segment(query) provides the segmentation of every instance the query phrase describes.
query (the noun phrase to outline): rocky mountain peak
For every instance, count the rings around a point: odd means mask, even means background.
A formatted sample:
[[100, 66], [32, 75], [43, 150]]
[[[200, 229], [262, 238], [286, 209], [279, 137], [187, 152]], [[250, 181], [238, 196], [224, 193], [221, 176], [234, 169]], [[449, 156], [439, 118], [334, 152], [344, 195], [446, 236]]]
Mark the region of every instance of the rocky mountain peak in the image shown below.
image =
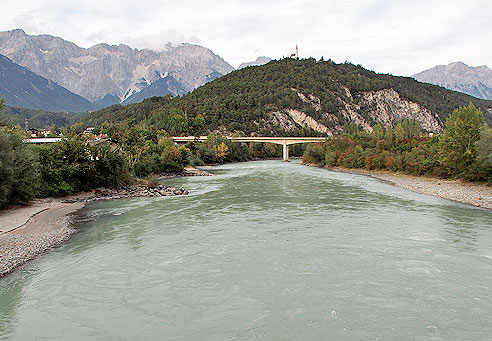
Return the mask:
[[237, 68], [240, 69], [250, 66], [258, 66], [266, 64], [272, 60], [271, 58], [263, 56], [260, 56], [254, 61], [243, 63]]
[[471, 67], [460, 61], [444, 65], [439, 65], [432, 68], [416, 74], [412, 76], [419, 81], [439, 85], [449, 89], [469, 94], [475, 97], [485, 99], [492, 99], [492, 70], [484, 65], [477, 67]]
[[155, 81], [170, 74], [180, 85], [179, 89], [190, 91], [219, 76], [233, 71], [233, 67], [206, 47], [190, 44], [169, 45], [167, 49], [163, 51], [139, 50], [123, 44], [118, 45], [98, 44], [88, 48], [82, 48], [73, 43], [60, 38], [49, 35], [28, 35], [22, 29], [0, 32], [0, 53], [6, 56], [16, 63], [29, 69], [33, 72], [46, 78], [52, 80], [73, 92], [93, 102], [99, 101], [108, 95], [121, 101], [150, 85]]

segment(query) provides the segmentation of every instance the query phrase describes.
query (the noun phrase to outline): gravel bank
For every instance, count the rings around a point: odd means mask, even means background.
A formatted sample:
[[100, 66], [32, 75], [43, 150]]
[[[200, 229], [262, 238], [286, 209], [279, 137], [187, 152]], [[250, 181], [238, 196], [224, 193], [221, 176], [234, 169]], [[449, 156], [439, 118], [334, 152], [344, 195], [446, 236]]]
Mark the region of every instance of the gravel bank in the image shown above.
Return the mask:
[[86, 203], [104, 200], [108, 200], [132, 197], [157, 197], [183, 195], [189, 194], [185, 189], [165, 186], [149, 187], [141, 185], [139, 186], [129, 187], [118, 190], [100, 189], [87, 193], [81, 193], [77, 195], [64, 198], [50, 198], [37, 200], [30, 205], [18, 206], [0, 212], [0, 270], [0, 277], [11, 272], [17, 267], [67, 240], [75, 231], [71, 226], [70, 220], [73, 213], [85, 206]]
[[371, 171], [347, 169], [337, 167], [331, 169], [335, 171], [346, 172], [357, 174], [362, 174], [377, 178], [391, 183], [402, 188], [408, 189], [421, 194], [431, 195], [450, 200], [489, 209], [492, 209], [492, 187], [482, 184], [465, 182], [460, 180], [447, 180], [424, 177], [419, 177], [381, 171]]
[[65, 226], [56, 230], [43, 233], [21, 234], [16, 234], [10, 235], [4, 238], [0, 238], [0, 276], [11, 272], [17, 267], [23, 264], [50, 249], [60, 244], [69, 238], [71, 234], [76, 231], [67, 226]]

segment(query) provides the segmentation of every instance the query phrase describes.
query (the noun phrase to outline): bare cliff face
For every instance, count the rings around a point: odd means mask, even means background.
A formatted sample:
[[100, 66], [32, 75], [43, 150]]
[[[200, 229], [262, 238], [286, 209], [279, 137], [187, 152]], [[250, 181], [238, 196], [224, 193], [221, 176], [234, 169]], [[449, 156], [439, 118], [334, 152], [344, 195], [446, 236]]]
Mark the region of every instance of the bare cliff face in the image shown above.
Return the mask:
[[299, 110], [293, 109], [284, 109], [268, 113], [268, 122], [261, 122], [265, 125], [269, 124], [278, 126], [287, 131], [302, 127], [310, 128], [319, 133], [325, 133], [331, 136], [341, 132], [345, 123], [354, 122], [359, 126], [368, 131], [372, 131], [372, 126], [379, 122], [385, 126], [391, 126], [404, 119], [418, 120], [426, 131], [439, 133], [443, 130], [444, 126], [438, 116], [433, 114], [427, 109], [418, 104], [404, 99], [393, 89], [385, 89], [377, 91], [363, 92], [355, 99], [348, 88], [343, 87], [346, 96], [336, 96], [343, 105], [341, 110], [336, 113], [322, 112], [321, 100], [314, 94], [305, 94], [292, 87], [291, 90], [296, 92], [303, 102], [311, 105], [318, 114], [319, 118], [317, 119]]
[[449, 89], [465, 93], [478, 98], [487, 99], [492, 99], [492, 70], [485, 65], [477, 67], [471, 67], [461, 62], [456, 62], [446, 65], [439, 65], [414, 75], [412, 77], [419, 81], [439, 85]]
[[179, 83], [183, 90], [190, 91], [221, 75], [231, 72], [233, 68], [226, 62], [210, 50], [200, 46], [188, 44], [182, 44], [175, 46], [169, 45], [167, 49], [161, 52], [133, 49], [126, 45], [111, 46], [106, 44], [99, 44], [86, 49], [78, 46], [61, 38], [48, 35], [30, 36], [23, 31], [19, 29], [0, 33], [0, 53], [6, 56], [16, 63], [50, 80], [91, 101], [96, 101], [107, 95], [115, 96], [122, 101], [160, 79], [169, 76]]

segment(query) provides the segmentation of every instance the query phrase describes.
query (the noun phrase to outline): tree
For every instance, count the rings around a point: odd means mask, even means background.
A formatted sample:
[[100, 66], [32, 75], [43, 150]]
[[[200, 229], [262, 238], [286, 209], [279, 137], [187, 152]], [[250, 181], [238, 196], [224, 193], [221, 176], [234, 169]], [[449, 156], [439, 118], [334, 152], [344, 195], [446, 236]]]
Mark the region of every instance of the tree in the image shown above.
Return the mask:
[[41, 179], [40, 168], [37, 153], [33, 150], [34, 146], [22, 142], [22, 136], [18, 131], [10, 135], [13, 148], [14, 160], [13, 167], [14, 171], [12, 187], [9, 201], [13, 203], [27, 202], [35, 197], [39, 194]]
[[75, 137], [70, 137], [57, 143], [51, 144], [48, 146], [40, 146], [39, 151], [39, 158], [41, 167], [41, 174], [43, 181], [42, 194], [48, 196], [61, 196], [75, 193], [82, 190], [89, 189], [91, 186], [90, 181], [94, 166], [88, 149], [83, 139]]
[[215, 154], [216, 158], [219, 162], [223, 162], [225, 159], [228, 153], [229, 149], [227, 145], [223, 142], [222, 142], [218, 145], [213, 147], [214, 149]]
[[13, 130], [8, 130], [4, 131], [0, 131], [0, 207], [13, 203], [26, 202], [38, 194], [40, 179], [39, 166], [36, 155], [30, 146], [22, 142], [22, 135], [19, 131]]
[[2, 207], [9, 203], [9, 198], [12, 185], [13, 181], [14, 161], [14, 155], [12, 145], [8, 135], [0, 130], [0, 192], [0, 207]]
[[54, 122], [50, 127], [49, 130], [52, 135], [57, 135], [55, 136], [59, 135], [60, 131], [58, 127]]
[[480, 138], [475, 145], [477, 151], [476, 164], [474, 168], [476, 171], [476, 178], [479, 180], [484, 180], [492, 182], [492, 128], [484, 126], [481, 131]]
[[385, 129], [385, 133], [384, 138], [388, 144], [392, 145], [394, 141], [394, 137], [393, 130], [391, 126], [387, 126]]
[[480, 138], [480, 131], [484, 123], [484, 118], [483, 113], [470, 102], [469, 107], [461, 107], [455, 110], [446, 120], [446, 129], [441, 137], [440, 144], [440, 161], [442, 164], [451, 175], [466, 175], [469, 171], [476, 158], [476, 143]]
[[373, 126], [372, 137], [373, 135], [374, 142], [376, 142], [383, 138], [384, 136], [384, 128], [381, 123], [378, 122], [377, 124]]
[[396, 126], [394, 132], [395, 137], [397, 142], [400, 143], [404, 141], [405, 139], [405, 130], [401, 122], [399, 122]]

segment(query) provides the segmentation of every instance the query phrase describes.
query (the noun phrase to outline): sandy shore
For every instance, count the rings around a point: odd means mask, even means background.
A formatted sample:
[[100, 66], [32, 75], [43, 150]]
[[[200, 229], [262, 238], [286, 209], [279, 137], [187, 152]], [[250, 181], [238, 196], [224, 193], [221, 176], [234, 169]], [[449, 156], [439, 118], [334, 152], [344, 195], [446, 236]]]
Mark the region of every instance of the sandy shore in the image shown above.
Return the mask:
[[[45, 199], [35, 200], [32, 204], [14, 206], [0, 212], [0, 256], [0, 276], [10, 272], [15, 268], [51, 248], [65, 241], [74, 231], [70, 226], [71, 214], [82, 208], [86, 203], [83, 201], [77, 201], [70, 203], [63, 202], [68, 198], [61, 199]], [[85, 193], [75, 197], [78, 199], [84, 198]]]
[[[136, 186], [118, 190], [101, 189], [62, 198], [55, 198], [37, 199], [26, 205], [16, 205], [0, 211], [0, 276], [9, 273], [17, 267], [32, 259], [38, 255], [68, 239], [75, 231], [71, 226], [71, 220], [72, 214], [84, 207], [88, 202], [133, 197], [156, 197], [182, 195], [188, 195], [187, 190], [160, 185], [156, 187]], [[195, 171], [194, 175], [198, 175]]]
[[472, 205], [483, 208], [492, 209], [492, 187], [483, 184], [466, 182], [459, 180], [446, 180], [433, 178], [412, 176], [384, 171], [371, 171], [355, 169], [348, 169], [337, 167], [329, 169], [336, 171], [345, 172], [370, 176], [393, 184], [402, 188], [408, 189], [418, 193], [436, 196], [441, 198]]

